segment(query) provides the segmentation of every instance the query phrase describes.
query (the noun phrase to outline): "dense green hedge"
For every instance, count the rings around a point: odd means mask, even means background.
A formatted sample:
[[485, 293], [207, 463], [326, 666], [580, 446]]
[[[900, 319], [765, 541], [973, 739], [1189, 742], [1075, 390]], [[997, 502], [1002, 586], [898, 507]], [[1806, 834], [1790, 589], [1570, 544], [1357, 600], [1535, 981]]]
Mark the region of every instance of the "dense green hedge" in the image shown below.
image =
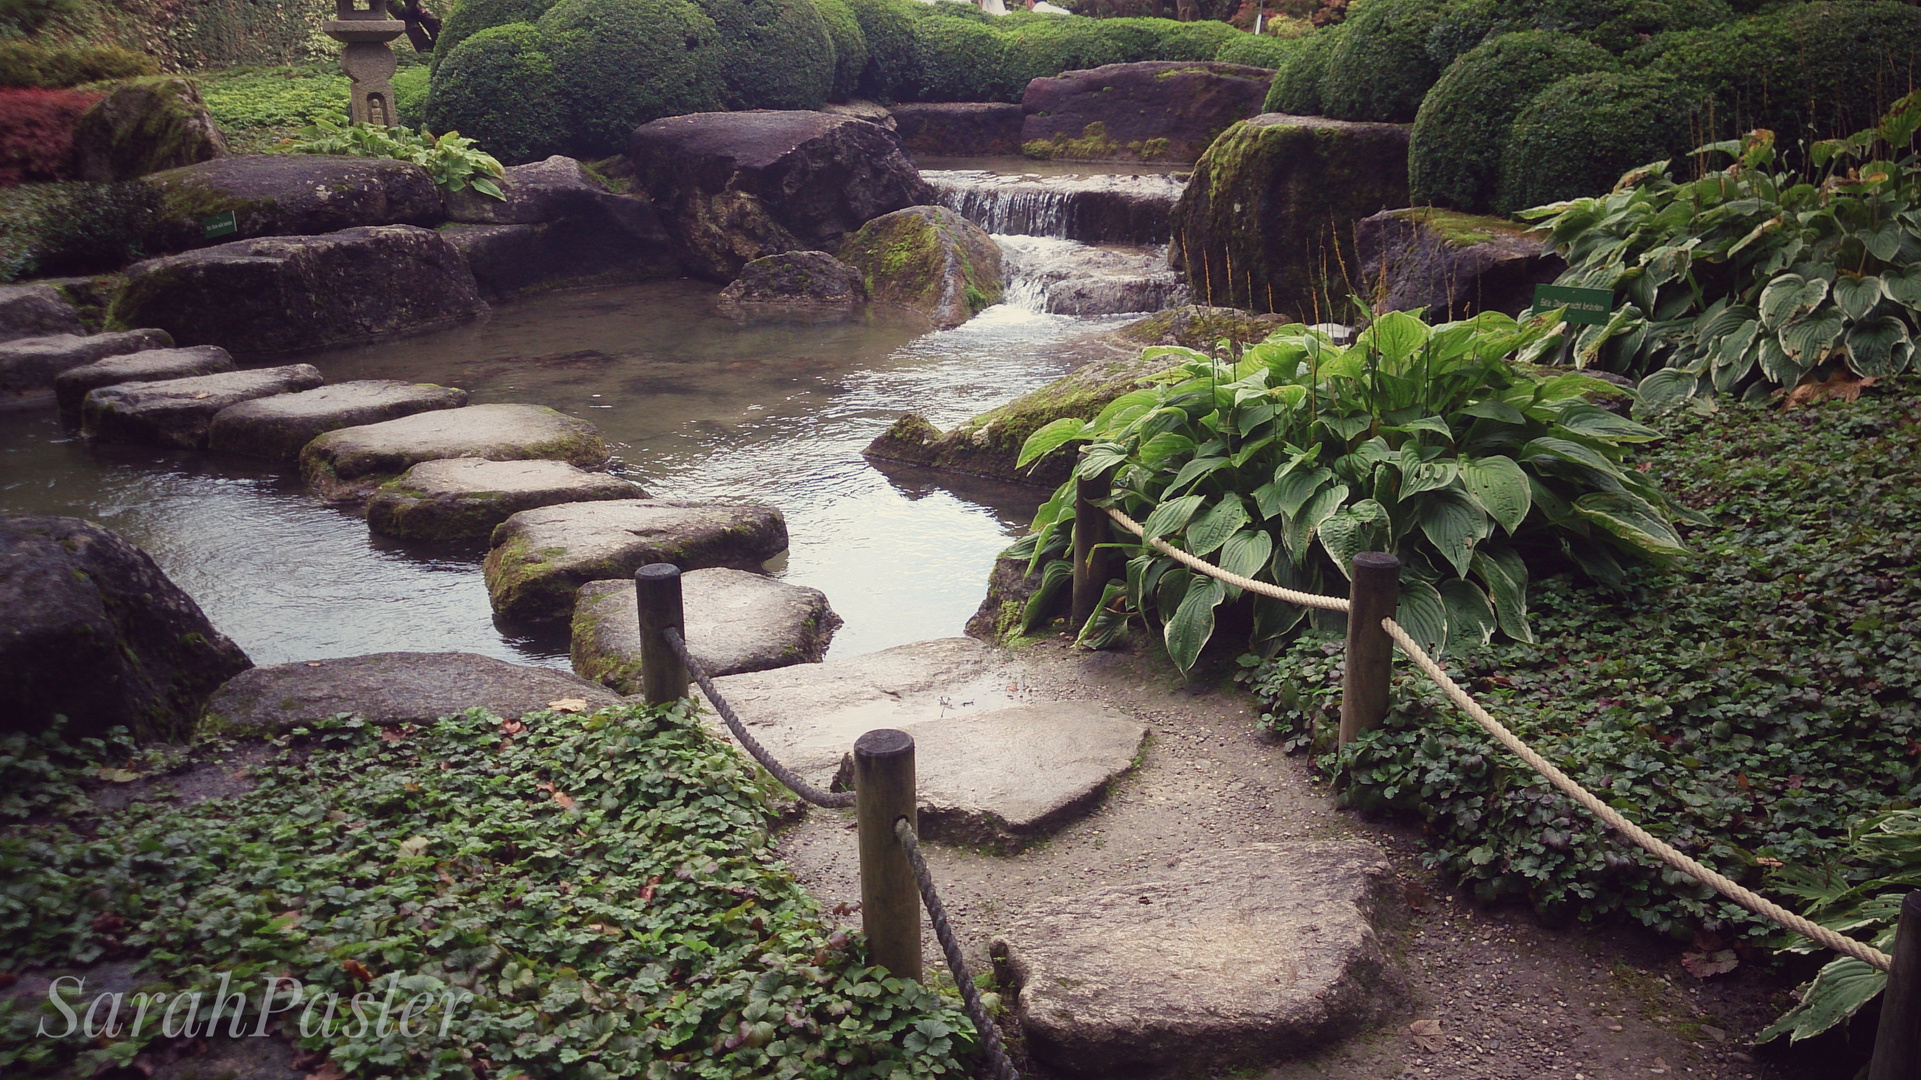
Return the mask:
[[721, 50], [722, 104], [729, 109], [818, 109], [833, 90], [835, 54], [828, 27], [812, 0], [699, 0], [699, 6], [719, 30]]
[[1264, 107], [1266, 111], [1302, 115], [1319, 115], [1322, 111], [1322, 89], [1331, 55], [1342, 39], [1347, 23], [1341, 23], [1299, 40], [1278, 69], [1269, 91]]
[[542, 38], [555, 66], [555, 90], [566, 113], [570, 144], [579, 155], [601, 155], [622, 152], [636, 126], [661, 117], [717, 109], [721, 105], [724, 48], [714, 21], [688, 0], [562, 0], [538, 21]]
[[866, 44], [868, 61], [858, 80], [858, 92], [862, 96], [887, 105], [902, 99], [900, 90], [920, 85], [920, 74], [914, 38], [914, 26], [923, 5], [892, 0], [844, 0], [854, 14]]
[[1497, 208], [1508, 211], [1610, 191], [1623, 173], [1651, 161], [1685, 155], [1701, 141], [1700, 97], [1689, 85], [1664, 74], [1596, 72], [1559, 81], [1538, 95], [1514, 121], [1503, 156]]
[[911, 88], [902, 87], [896, 96], [931, 101], [995, 101], [1017, 96], [1008, 83], [1005, 37], [989, 26], [978, 22], [951, 18], [927, 17], [916, 23], [914, 37], [917, 79]]
[[486, 29], [517, 23], [535, 23], [557, 0], [461, 0], [446, 17], [436, 40], [430, 64], [436, 74], [440, 66], [466, 39]]
[[1409, 154], [1409, 189], [1414, 204], [1445, 206], [1480, 214], [1493, 210], [1500, 189], [1502, 158], [1514, 120], [1543, 89], [1567, 77], [1611, 68], [1612, 56], [1598, 46], [1568, 35], [1539, 31], [1504, 34], [1470, 51], [1449, 67], [1425, 98], [1414, 123]]
[[857, 94], [861, 75], [869, 60], [868, 48], [858, 20], [847, 0], [815, 0], [815, 5], [825, 22], [834, 51], [834, 70], [831, 98], [838, 101], [850, 98]]
[[1222, 62], [1277, 69], [1303, 44], [1305, 38], [1287, 39], [1264, 35], [1241, 34], [1223, 44], [1216, 54], [1215, 59]]
[[1438, 22], [1446, 0], [1370, 0], [1343, 23], [1344, 33], [1329, 55], [1326, 75], [1321, 87], [1322, 109], [1328, 117], [1354, 121], [1410, 122], [1414, 119], [1424, 95], [1440, 75], [1440, 68], [1427, 54], [1428, 37]]
[[503, 162], [516, 163], [537, 160], [566, 148], [567, 118], [553, 91], [556, 66], [545, 48], [540, 30], [532, 24], [521, 22], [485, 29], [471, 36], [449, 55], [436, 77], [424, 111], [427, 125], [436, 132], [456, 131], [477, 141]]
[[126, 78], [157, 74], [160, 66], [152, 57], [116, 46], [48, 47], [24, 40], [0, 42], [0, 87], [58, 89], [101, 80]]

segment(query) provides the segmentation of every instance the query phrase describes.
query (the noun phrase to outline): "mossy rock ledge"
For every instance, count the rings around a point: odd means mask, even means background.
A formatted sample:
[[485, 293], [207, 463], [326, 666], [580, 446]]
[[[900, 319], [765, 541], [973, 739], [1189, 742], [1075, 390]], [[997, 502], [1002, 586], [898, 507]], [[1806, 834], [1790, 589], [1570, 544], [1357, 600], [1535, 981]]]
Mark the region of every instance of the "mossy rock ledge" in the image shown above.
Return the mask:
[[1307, 322], [1325, 321], [1349, 293], [1340, 267], [1356, 267], [1350, 242], [1354, 223], [1375, 213], [1407, 205], [1408, 126], [1398, 124], [1336, 121], [1320, 117], [1268, 113], [1230, 127], [1203, 154], [1173, 214], [1172, 261], [1186, 272], [1188, 284], [1199, 301], [1263, 312], [1277, 312]]
[[[160, 191], [161, 213], [154, 239], [161, 250], [175, 251], [255, 237], [323, 234], [353, 227], [398, 224], [433, 226], [446, 218], [441, 193], [424, 168], [396, 160], [326, 155], [272, 154], [226, 157], [153, 173], [145, 179]], [[231, 212], [234, 231], [210, 237], [220, 223]]]
[[73, 138], [73, 168], [80, 179], [96, 182], [122, 181], [214, 159], [226, 155], [225, 139], [209, 112], [194, 81], [183, 76], [159, 76], [125, 81], [87, 110], [76, 126]]
[[1226, 127], [1259, 114], [1274, 73], [1269, 69], [1222, 63], [1178, 61], [1149, 61], [1109, 65], [1032, 80], [1024, 90], [1021, 140], [1024, 152], [1033, 157], [1074, 159], [1193, 162]]
[[986, 231], [945, 206], [913, 206], [884, 215], [865, 224], [840, 248], [838, 259], [859, 269], [869, 298], [877, 302], [895, 304], [925, 313], [938, 329], [956, 326], [1001, 299], [1004, 285], [1001, 251]]
[[332, 502], [357, 502], [420, 462], [456, 458], [478, 458], [497, 461], [556, 460], [583, 467], [599, 466], [609, 455], [604, 441], [591, 424], [544, 406], [521, 404], [486, 404], [428, 411], [378, 423], [338, 429], [314, 438], [300, 451], [301, 474], [311, 490]]
[[1567, 264], [1524, 224], [1499, 217], [1479, 216], [1430, 207], [1394, 209], [1364, 219], [1355, 225], [1354, 235], [1363, 280], [1378, 312], [1425, 309], [1431, 322], [1455, 319], [1490, 310], [1515, 315], [1531, 305], [1533, 285], [1553, 282]]

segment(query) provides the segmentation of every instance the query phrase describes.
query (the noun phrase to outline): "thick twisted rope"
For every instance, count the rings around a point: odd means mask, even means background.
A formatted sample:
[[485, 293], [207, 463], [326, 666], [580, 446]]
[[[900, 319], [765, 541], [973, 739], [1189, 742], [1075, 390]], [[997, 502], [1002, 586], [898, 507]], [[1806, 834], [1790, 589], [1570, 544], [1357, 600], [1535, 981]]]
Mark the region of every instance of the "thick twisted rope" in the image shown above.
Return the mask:
[[1562, 792], [1607, 824], [1676, 870], [1708, 885], [1744, 908], [1835, 951], [1850, 956], [1885, 972], [1891, 968], [1891, 956], [1865, 943], [1825, 928], [1772, 902], [1699, 863], [1638, 826], [1562, 772], [1505, 727], [1471, 697], [1393, 619], [1383, 619], [1382, 626], [1406, 655], [1460, 708], [1492, 736]]
[[1019, 1080], [1019, 1075], [1008, 1058], [997, 1026], [986, 1010], [967, 970], [960, 945], [949, 922], [926, 863], [919, 850], [917, 835], [904, 817], [895, 821], [895, 831], [909, 859], [925, 906], [951, 973], [959, 987], [968, 1014], [980, 1034], [991, 1063], [995, 1080]]
[[751, 735], [718, 690], [705, 670], [693, 657], [679, 631], [670, 627], [664, 630], [664, 636], [688, 672], [696, 681], [741, 746], [772, 775], [802, 799], [815, 805], [830, 808], [847, 808], [854, 806], [856, 795], [852, 792], [824, 792], [805, 781], [782, 764]]
[[[1333, 611], [1348, 611], [1348, 599], [1301, 592], [1232, 573], [1157, 539], [1149, 539], [1145, 542], [1156, 550], [1202, 573], [1247, 591], [1301, 606]], [[1106, 512], [1116, 523], [1137, 536], [1144, 536], [1144, 528], [1121, 510], [1110, 506]]]

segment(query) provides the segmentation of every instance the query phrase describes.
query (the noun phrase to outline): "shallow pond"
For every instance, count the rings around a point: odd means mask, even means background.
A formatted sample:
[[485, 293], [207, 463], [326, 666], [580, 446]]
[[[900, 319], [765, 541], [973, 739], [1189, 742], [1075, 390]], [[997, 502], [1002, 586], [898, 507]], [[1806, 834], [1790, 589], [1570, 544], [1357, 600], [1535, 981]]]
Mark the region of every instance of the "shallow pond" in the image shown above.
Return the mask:
[[[904, 411], [918, 410], [939, 426], [951, 425], [1060, 376], [1065, 363], [1045, 358], [1047, 344], [1127, 320], [1070, 318], [1000, 305], [955, 330], [928, 334], [917, 317], [876, 309], [851, 322], [732, 318], [717, 308], [714, 286], [684, 280], [552, 293], [495, 308], [489, 320], [442, 333], [305, 356], [332, 382], [377, 377], [437, 382], [467, 388], [474, 403], [537, 402], [592, 421], [615, 447], [615, 469], [661, 497], [759, 500], [785, 512], [793, 544], [779, 576], [823, 590], [845, 622], [830, 654], [841, 657], [959, 631], [980, 600], [993, 557], [1025, 523], [1045, 492], [904, 470], [886, 476], [860, 457], [859, 450]], [[495, 625], [479, 570], [481, 545], [422, 548], [372, 537], [362, 521], [312, 501], [295, 479], [241, 459], [89, 443], [60, 425], [50, 407], [0, 410], [0, 511], [75, 515], [99, 521], [144, 548], [258, 664], [391, 650], [463, 650], [557, 666], [566, 665], [566, 630]]]

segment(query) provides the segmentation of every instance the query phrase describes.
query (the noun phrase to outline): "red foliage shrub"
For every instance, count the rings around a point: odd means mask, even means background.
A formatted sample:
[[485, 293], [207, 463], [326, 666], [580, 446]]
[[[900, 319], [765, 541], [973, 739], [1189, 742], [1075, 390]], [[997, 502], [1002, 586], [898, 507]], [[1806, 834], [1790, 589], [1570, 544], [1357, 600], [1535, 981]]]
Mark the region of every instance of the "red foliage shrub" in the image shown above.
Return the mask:
[[28, 181], [50, 181], [62, 178], [69, 159], [74, 130], [82, 114], [103, 95], [97, 93], [66, 90], [25, 89], [0, 89], [0, 187]]

